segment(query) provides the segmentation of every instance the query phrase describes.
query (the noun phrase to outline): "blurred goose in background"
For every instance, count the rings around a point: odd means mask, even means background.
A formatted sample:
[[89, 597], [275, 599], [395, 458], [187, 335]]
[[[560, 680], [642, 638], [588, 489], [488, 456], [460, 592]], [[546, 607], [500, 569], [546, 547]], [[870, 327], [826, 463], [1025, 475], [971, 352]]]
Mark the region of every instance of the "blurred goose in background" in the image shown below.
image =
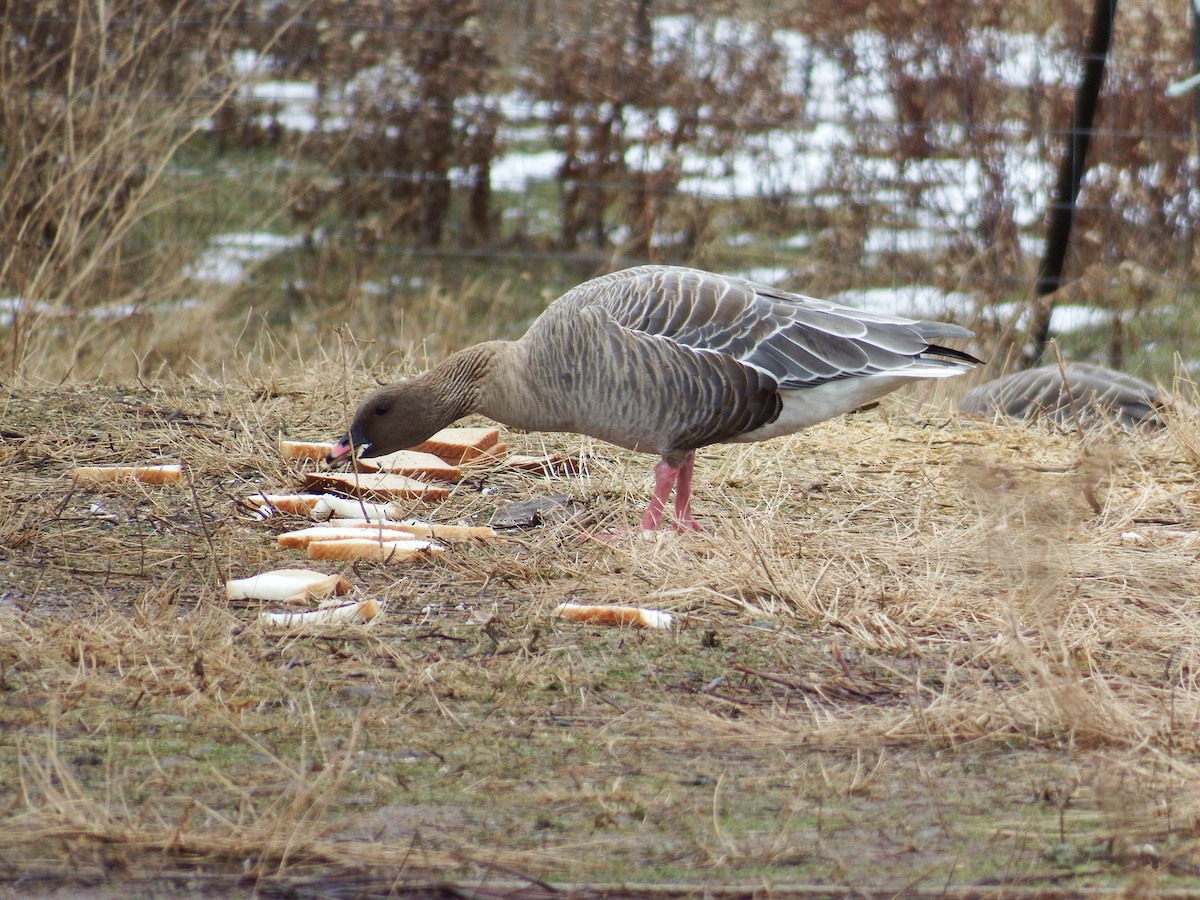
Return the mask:
[[934, 340], [970, 338], [971, 332], [956, 325], [874, 314], [731, 277], [683, 267], [643, 266], [605, 275], [579, 285], [552, 303], [518, 341], [488, 341], [457, 352], [420, 376], [379, 389], [362, 402], [349, 429], [328, 455], [329, 464], [356, 455], [371, 457], [410, 447], [468, 414], [478, 413], [520, 430], [582, 433], [631, 450], [659, 454], [653, 493], [640, 525], [644, 531], [658, 529], [673, 489], [675, 528], [698, 529], [690, 502], [695, 450], [712, 443], [754, 441], [789, 434], [865, 405], [915, 379], [957, 376], [981, 362], [967, 353], [935, 344]]
[[1154, 430], [1166, 427], [1162, 414], [1170, 404], [1170, 397], [1150, 383], [1118, 371], [1087, 363], [1074, 362], [1063, 365], [1057, 364], [1017, 372], [975, 387], [962, 398], [958, 407], [964, 412], [1029, 421], [1047, 420], [1063, 427], [1103, 430], [1114, 425], [1127, 430], [1141, 429]]

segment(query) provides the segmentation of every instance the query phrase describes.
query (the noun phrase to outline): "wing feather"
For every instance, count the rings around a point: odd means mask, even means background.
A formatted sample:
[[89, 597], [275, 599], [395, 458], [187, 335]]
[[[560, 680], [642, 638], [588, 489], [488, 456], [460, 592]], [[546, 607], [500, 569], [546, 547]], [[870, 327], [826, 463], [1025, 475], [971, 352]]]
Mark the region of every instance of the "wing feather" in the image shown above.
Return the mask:
[[[773, 379], [780, 389], [811, 388], [837, 379], [903, 373], [907, 368], [924, 373], [933, 361], [922, 354], [938, 352], [929, 342], [931, 337], [966, 337], [972, 333], [957, 326], [867, 312], [729, 276], [674, 266], [651, 265], [615, 272], [584, 283], [562, 296], [555, 305], [601, 307], [621, 328], [701, 353], [720, 353]], [[961, 362], [946, 361], [942, 366], [957, 369]]]
[[950, 324], [918, 321], [863, 311], [730, 277], [679, 267], [643, 266], [600, 277], [567, 293], [557, 303], [602, 307], [623, 328], [701, 352], [724, 354], [775, 379], [782, 389], [810, 387], [843, 378], [899, 372], [922, 362], [931, 337], [965, 337], [971, 333]]

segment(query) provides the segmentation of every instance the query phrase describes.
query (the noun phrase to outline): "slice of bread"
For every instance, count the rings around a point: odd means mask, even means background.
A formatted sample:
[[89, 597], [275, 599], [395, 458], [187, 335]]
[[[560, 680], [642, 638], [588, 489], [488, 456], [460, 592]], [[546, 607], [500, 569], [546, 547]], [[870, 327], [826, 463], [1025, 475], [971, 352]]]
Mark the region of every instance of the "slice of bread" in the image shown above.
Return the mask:
[[255, 599], [259, 600], [289, 602], [303, 602], [348, 593], [352, 585], [340, 575], [332, 575], [317, 571], [304, 569], [281, 569], [265, 572], [244, 578], [229, 580], [226, 584], [226, 595], [229, 600]]
[[424, 442], [412, 448], [417, 451], [432, 454], [456, 466], [474, 459], [499, 442], [500, 430], [495, 427], [453, 427], [439, 431]]
[[355, 497], [390, 499], [418, 499], [427, 502], [437, 502], [445, 499], [450, 495], [447, 488], [433, 485], [402, 475], [382, 472], [368, 473], [338, 473], [314, 472], [307, 476], [304, 486], [306, 490], [335, 491]]
[[405, 562], [425, 557], [439, 555], [443, 552], [443, 548], [428, 541], [381, 541], [364, 539], [358, 540], [314, 541], [308, 543], [307, 554], [309, 559], [335, 560], [362, 560], [395, 563]]
[[[474, 526], [430, 523], [420, 520], [411, 519], [395, 521], [389, 519], [382, 523], [385, 529], [396, 529], [406, 531], [418, 537], [449, 541], [477, 539], [497, 539], [502, 536], [489, 526]], [[347, 519], [337, 518], [327, 520], [326, 526], [349, 529], [369, 529], [379, 529], [379, 523], [364, 521], [360, 519]]]
[[462, 464], [463, 469], [477, 469], [497, 465], [505, 461], [508, 455], [508, 448], [506, 443], [501, 442], [483, 450], [477, 455], [465, 460]]
[[281, 456], [286, 459], [302, 459], [320, 462], [324, 460], [333, 447], [331, 443], [296, 441], [279, 439], [278, 448]]
[[626, 606], [606, 605], [586, 605], [571, 603], [562, 603], [555, 608], [554, 615], [568, 620], [593, 624], [655, 628], [669, 628], [673, 622], [671, 614], [663, 611]]
[[498, 533], [489, 526], [473, 526], [441, 524], [430, 523], [419, 520], [408, 519], [395, 523], [394, 527], [410, 531], [420, 536], [449, 541], [476, 539], [495, 539], [499, 537]]
[[460, 468], [445, 461], [434, 454], [411, 450], [400, 450], [382, 456], [358, 460], [356, 464], [360, 471], [378, 471], [402, 474], [419, 479], [433, 479], [455, 483], [461, 479], [462, 473]]
[[277, 545], [284, 549], [304, 549], [313, 541], [355, 540], [394, 541], [408, 541], [415, 540], [419, 537], [415, 532], [397, 527], [385, 526], [381, 528], [371, 523], [363, 523], [369, 525], [366, 530], [353, 526], [316, 526], [283, 533], [277, 535]]
[[308, 513], [312, 519], [329, 522], [334, 518], [343, 519], [351, 519], [361, 522], [386, 522], [400, 514], [392, 503], [375, 503], [360, 499], [348, 498], [324, 493]]
[[96, 484], [132, 480], [148, 484], [165, 484], [176, 483], [182, 480], [182, 469], [180, 464], [165, 464], [142, 466], [87, 466], [74, 468], [70, 474], [79, 482], [86, 484]]
[[339, 624], [356, 624], [368, 622], [378, 616], [381, 611], [378, 602], [371, 598], [361, 601], [339, 605], [323, 606], [316, 610], [301, 612], [263, 612], [260, 616], [260, 621], [272, 626], [293, 627], [325, 626]]
[[322, 498], [320, 494], [267, 494], [261, 493], [245, 497], [247, 503], [259, 508], [265, 507], [286, 514], [308, 516]]

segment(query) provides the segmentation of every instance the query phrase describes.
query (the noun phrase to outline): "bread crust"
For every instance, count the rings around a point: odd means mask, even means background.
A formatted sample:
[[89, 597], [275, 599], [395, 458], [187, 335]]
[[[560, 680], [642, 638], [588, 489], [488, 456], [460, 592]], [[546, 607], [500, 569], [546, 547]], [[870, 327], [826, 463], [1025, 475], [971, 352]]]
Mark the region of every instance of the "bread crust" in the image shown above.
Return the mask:
[[312, 541], [369, 540], [375, 543], [395, 541], [416, 541], [419, 536], [411, 531], [388, 525], [381, 527], [374, 523], [362, 523], [366, 528], [355, 526], [315, 526], [279, 534], [276, 539], [278, 546], [283, 549], [305, 549]]
[[495, 427], [454, 427], [441, 430], [422, 443], [410, 449], [432, 454], [450, 463], [457, 465], [476, 459], [499, 443], [500, 430]]
[[86, 466], [73, 468], [71, 475], [80, 483], [99, 484], [131, 480], [149, 484], [172, 484], [182, 480], [182, 467], [180, 463], [169, 464], [136, 466]]
[[392, 499], [416, 499], [432, 503], [446, 499], [450, 493], [446, 487], [433, 485], [402, 475], [383, 472], [357, 473], [337, 473], [315, 472], [308, 475], [304, 486], [306, 490], [335, 491], [354, 497]]
[[269, 494], [261, 493], [247, 497], [246, 502], [259, 508], [266, 507], [271, 510], [286, 514], [308, 516], [322, 498], [319, 494]]
[[330, 596], [338, 596], [348, 593], [352, 587], [346, 579], [339, 575], [304, 569], [278, 569], [243, 578], [229, 580], [226, 584], [226, 595], [228, 600], [246, 600], [251, 599], [294, 603], [323, 599]]
[[336, 560], [355, 560], [374, 561], [386, 563], [402, 563], [441, 554], [444, 548], [427, 541], [383, 541], [364, 539], [348, 539], [346, 540], [325, 541], [313, 540], [306, 546], [308, 559]]
[[364, 600], [347, 604], [324, 606], [320, 609], [302, 612], [263, 612], [259, 619], [268, 625], [290, 627], [305, 627], [340, 624], [359, 624], [368, 622], [378, 616], [381, 612], [378, 602], [370, 598]]
[[333, 445], [329, 443], [287, 440], [282, 439], [278, 440], [278, 449], [281, 456], [286, 459], [296, 459], [320, 462], [325, 460]]
[[555, 608], [554, 613], [556, 617], [578, 622], [614, 626], [657, 628], [669, 628], [674, 618], [668, 613], [663, 611], [627, 606], [605, 605], [587, 605], [571, 603], [562, 603]]
[[382, 456], [358, 460], [355, 465], [359, 471], [374, 472], [387, 472], [405, 475], [419, 480], [430, 479], [452, 482], [460, 481], [463, 471], [456, 465], [452, 465], [434, 454], [413, 450], [400, 450]]

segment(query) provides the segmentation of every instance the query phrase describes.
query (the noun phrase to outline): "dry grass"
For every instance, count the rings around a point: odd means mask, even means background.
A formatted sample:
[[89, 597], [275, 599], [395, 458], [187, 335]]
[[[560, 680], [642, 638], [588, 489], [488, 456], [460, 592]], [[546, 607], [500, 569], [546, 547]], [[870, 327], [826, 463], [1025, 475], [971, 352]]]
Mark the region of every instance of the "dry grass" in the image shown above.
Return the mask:
[[[261, 199], [227, 175], [213, 172], [203, 185], [181, 173], [179, 163], [184, 149], [197, 143], [245, 84], [249, 74], [239, 72], [227, 53], [244, 38], [248, 8], [239, 0], [210, 4], [171, 0], [153, 11], [132, 0], [97, 5], [67, 0], [12, 4], [0, 25], [0, 37], [11, 51], [1, 65], [9, 89], [0, 98], [0, 119], [6, 139], [0, 161], [0, 295], [4, 300], [0, 368], [10, 378], [82, 378], [100, 372], [142, 375], [146, 365], [187, 355], [183, 346], [213, 321], [215, 310], [187, 311], [200, 287], [189, 281], [188, 268], [205, 249], [209, 231], [196, 222], [205, 203], [221, 204], [221, 192], [244, 194], [249, 205]], [[264, 28], [260, 52], [267, 54], [310, 5], [306, 2]], [[278, 216], [280, 200], [271, 201], [241, 223], [259, 225]]]
[[[598, 529], [634, 523], [650, 486], [650, 461], [568, 436], [510, 435], [515, 448], [581, 451], [590, 463], [586, 476], [544, 478], [497, 469], [471, 476], [428, 517], [483, 522], [510, 501], [563, 493], [579, 502], [581, 516], [405, 568], [347, 565], [342, 574], [386, 607], [377, 624], [316, 636], [263, 630], [254, 607], [225, 601], [222, 580], [297, 561], [272, 539], [296, 521], [249, 519], [239, 497], [298, 485], [300, 469], [274, 454], [275, 437], [333, 438], [366, 388], [468, 342], [513, 334], [555, 291], [533, 262], [444, 289], [373, 294], [366, 287], [409, 267], [335, 241], [302, 258], [302, 276], [266, 260], [237, 287], [215, 286], [192, 298], [186, 274], [212, 234], [278, 224], [286, 192], [219, 173], [180, 192], [166, 177], [238, 85], [219, 62], [240, 29], [237, 2], [185, 33], [151, 21], [110, 41], [67, 40], [53, 59], [33, 43], [9, 63], [14, 76], [62, 73], [71, 91], [45, 88], [42, 115], [29, 116], [23, 90], [3, 112], [29, 151], [6, 160], [0, 280], [19, 303], [0, 352], [7, 392], [0, 399], [0, 817], [0, 890], [22, 895], [76, 886], [92, 892], [340, 894], [550, 892], [549, 883], [672, 895], [703, 887], [887, 894], [1111, 888], [1136, 893], [1192, 890], [1200, 865], [1198, 549], [1200, 420], [1182, 413], [1168, 433], [1084, 442], [1079, 436], [953, 419], [946, 398], [904, 399], [784, 442], [706, 450], [697, 470], [702, 534], [658, 542], [581, 540]], [[676, 612], [682, 627], [655, 634], [566, 625], [549, 614], [563, 600], [643, 604]], [[76, 489], [64, 475], [75, 464], [169, 461], [187, 464], [183, 486]], [[173, 90], [128, 92], [136, 61], [152, 61]], [[873, 217], [866, 209], [830, 230], [857, 253]], [[636, 242], [674, 219], [632, 204]], [[92, 6], [54, 21], [88, 36]], [[1009, 277], [1000, 252], [968, 265]], [[279, 285], [306, 281], [324, 287], [281, 299]], [[156, 55], [160, 40], [177, 35], [192, 50]], [[186, 224], [175, 244], [158, 231], [174, 215]], [[806, 291], [830, 278], [816, 252]], [[1159, 245], [1126, 228], [1135, 249]], [[198, 222], [210, 204], [228, 220]], [[824, 255], [844, 273], [847, 251]]]
[[[391, 885], [570, 882], [841, 884], [872, 890], [1065, 884], [1147, 890], [1187, 886], [1200, 864], [1197, 741], [1200, 618], [1196, 614], [1199, 495], [1191, 475], [1200, 422], [1181, 417], [1168, 433], [1081, 444], [1078, 436], [954, 419], [935, 398], [915, 412], [912, 397], [766, 446], [710, 448], [697, 466], [702, 534], [657, 542], [580, 540], [591, 528], [633, 522], [650, 484], [649, 460], [568, 436], [510, 435], [512, 445], [586, 451], [589, 474], [548, 479], [494, 469], [466, 481], [429, 517], [483, 522], [509, 501], [565, 492], [583, 504], [577, 522], [525, 531], [499, 544], [455, 547], [443, 560], [400, 569], [358, 564], [343, 574], [387, 607], [381, 623], [317, 637], [261, 630], [253, 608], [224, 601], [220, 579], [296, 561], [272, 541], [290, 522], [249, 520], [233, 501], [253, 490], [295, 487], [300, 471], [273, 454], [275, 436], [331, 437], [369, 378], [354, 350], [302, 370], [234, 363], [221, 378], [13, 389], [3, 402], [0, 480], [0, 724], [0, 797], [9, 827], [0, 831], [0, 869], [12, 884], [132, 884], [150, 875], [183, 890], [348, 889], [384, 895]], [[549, 612], [565, 599], [652, 605], [679, 613], [683, 626], [667, 634], [560, 625]], [[181, 488], [74, 489], [63, 473], [75, 464], [183, 459], [189, 478]]]

